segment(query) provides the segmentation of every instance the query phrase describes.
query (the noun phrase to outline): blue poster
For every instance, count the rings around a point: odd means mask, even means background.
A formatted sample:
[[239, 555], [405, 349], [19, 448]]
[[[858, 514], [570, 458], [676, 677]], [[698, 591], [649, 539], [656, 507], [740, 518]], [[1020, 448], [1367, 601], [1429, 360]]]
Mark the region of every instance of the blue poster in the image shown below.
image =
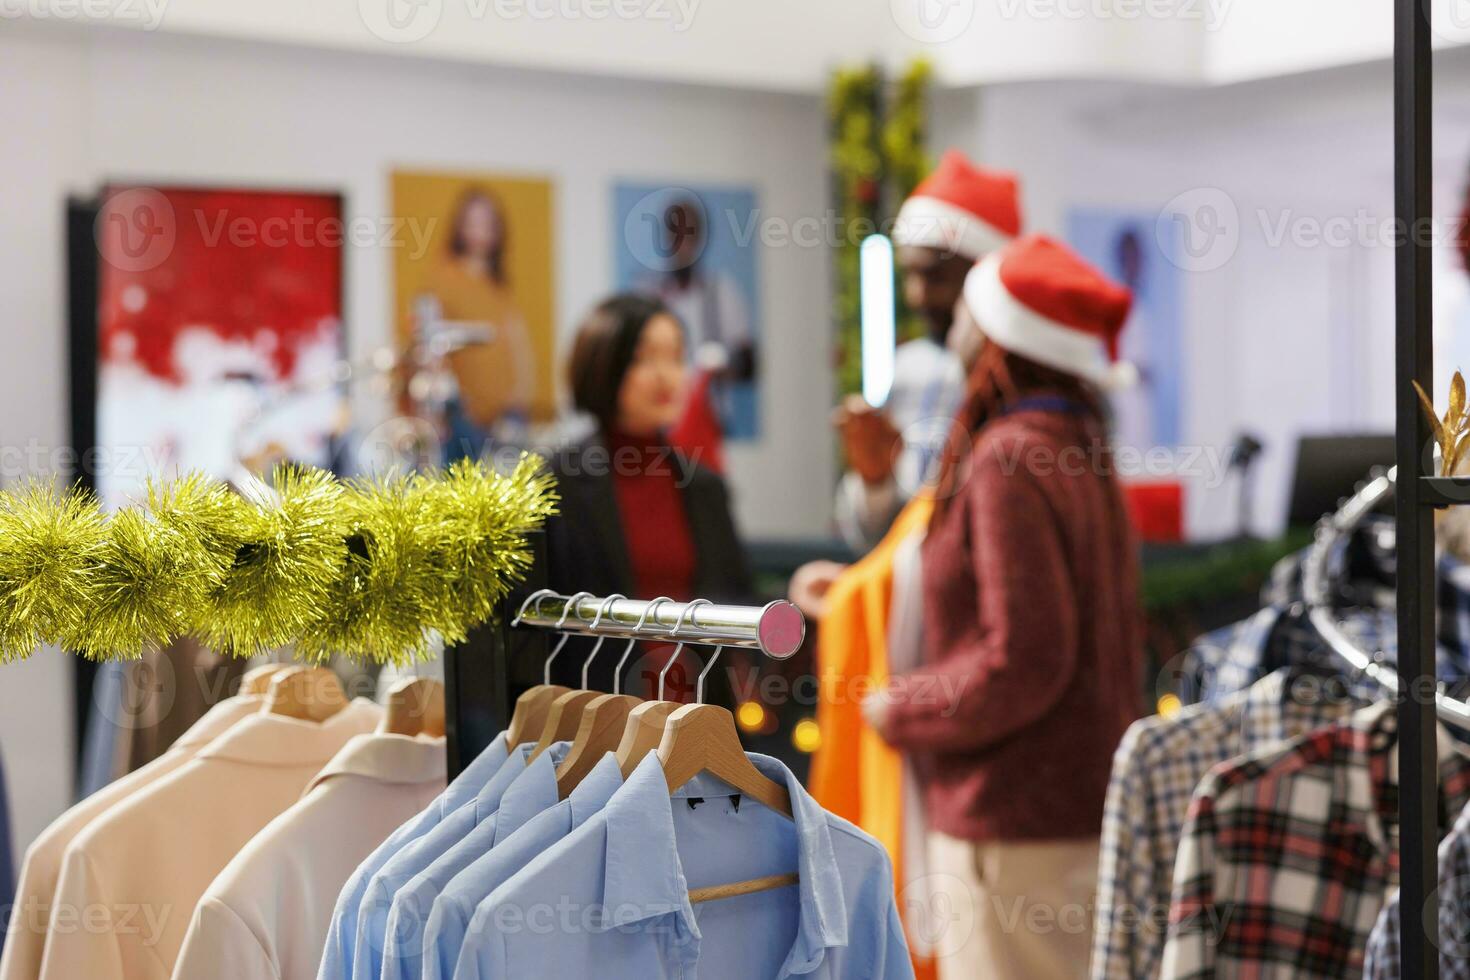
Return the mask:
[[614, 186], [614, 272], [617, 289], [647, 292], [664, 300], [686, 328], [693, 365], [711, 373], [709, 394], [727, 440], [752, 440], [760, 436], [759, 386], [760, 310], [756, 263], [759, 214], [754, 189], [628, 182]]
[[1120, 357], [1137, 367], [1140, 381], [1133, 388], [1111, 394], [1116, 444], [1144, 450], [1158, 446], [1175, 447], [1182, 441], [1183, 333], [1182, 271], [1172, 257], [1178, 255], [1177, 226], [1156, 222], [1157, 213], [1075, 207], [1068, 212], [1066, 236], [1073, 248], [1113, 279], [1133, 291], [1133, 308], [1120, 340]]

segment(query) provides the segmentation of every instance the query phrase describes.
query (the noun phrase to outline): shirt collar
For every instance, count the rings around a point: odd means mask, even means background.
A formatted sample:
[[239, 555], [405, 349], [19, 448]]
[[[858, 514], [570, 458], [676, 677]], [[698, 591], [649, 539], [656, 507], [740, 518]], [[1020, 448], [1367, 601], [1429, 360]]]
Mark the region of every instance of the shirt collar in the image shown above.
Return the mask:
[[441, 818], [475, 799], [477, 793], [499, 770], [509, 758], [510, 748], [502, 732], [451, 782], [442, 797]]
[[529, 764], [530, 758], [536, 747], [534, 743], [524, 743], [510, 749], [507, 758], [472, 799], [476, 824], [498, 811], [506, 792], [514, 781], [524, 772]]
[[308, 794], [327, 780], [340, 776], [356, 776], [390, 784], [443, 783], [446, 771], [445, 738], [418, 738], [395, 734], [373, 733], [353, 737], [326, 765], [311, 782], [303, 795]]
[[[1397, 717], [1393, 701], [1386, 701], [1354, 712], [1341, 726], [1347, 743], [1347, 764], [1343, 768], [1347, 775], [1350, 807], [1362, 813], [1369, 838], [1390, 861], [1396, 861], [1396, 805], [1398, 780]], [[1438, 777], [1443, 825], [1464, 807], [1470, 794], [1470, 760], [1441, 724], [1437, 724], [1436, 740]]]
[[211, 708], [182, 735], [173, 744], [172, 749], [196, 749], [207, 744], [224, 733], [244, 718], [259, 711], [265, 702], [261, 696], [242, 695], [228, 698], [217, 703]]
[[337, 753], [352, 735], [373, 731], [381, 719], [382, 709], [371, 701], [359, 698], [354, 700], [331, 717], [320, 723], [259, 711], [246, 717], [199, 752], [196, 758], [230, 760], [262, 765], [293, 766], [323, 765]]
[[[607, 824], [604, 905], [612, 927], [619, 927], [675, 912], [690, 942], [676, 943], [688, 962], [697, 959], [699, 931], [689, 899], [688, 888], [677, 853], [671, 801], [675, 798], [727, 795], [733, 790], [707, 774], [698, 776], [671, 794], [656, 754], [650, 753], [606, 806]], [[786, 786], [791, 799], [797, 841], [800, 908], [797, 939], [783, 967], [782, 975], [810, 972], [824, 957], [826, 949], [848, 945], [847, 912], [826, 813], [784, 764], [770, 757], [749, 753], [749, 758], [763, 774]]]
[[[538, 814], [556, 804], [559, 798], [556, 776], [556, 768], [569, 750], [571, 743], [563, 741], [552, 744], [548, 750], [526, 765], [507, 787], [494, 812], [496, 823], [492, 846], [498, 846], [512, 833]], [[477, 801], [477, 823], [489, 819], [491, 812], [479, 810]]]
[[603, 757], [568, 796], [572, 830], [581, 825], [603, 808], [624, 783], [615, 753], [608, 752]]

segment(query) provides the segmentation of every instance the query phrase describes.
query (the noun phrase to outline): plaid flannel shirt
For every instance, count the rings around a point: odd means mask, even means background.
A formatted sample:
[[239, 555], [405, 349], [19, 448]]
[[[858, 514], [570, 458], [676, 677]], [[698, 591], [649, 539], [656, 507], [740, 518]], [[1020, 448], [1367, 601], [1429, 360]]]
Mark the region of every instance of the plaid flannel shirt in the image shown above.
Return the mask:
[[[1283, 667], [1316, 663], [1326, 665], [1339, 664], [1301, 609], [1271, 606], [1234, 625], [1203, 635], [1186, 651], [1176, 678], [1176, 691], [1185, 703], [1215, 703], [1249, 688], [1261, 678]], [[1397, 654], [1396, 615], [1393, 610], [1357, 609], [1343, 611], [1339, 620], [1344, 631], [1362, 650], [1379, 655], [1384, 664], [1393, 665]], [[1437, 675], [1452, 697], [1470, 692], [1470, 643], [1440, 642], [1437, 654]], [[1441, 590], [1441, 640], [1452, 638], [1460, 628], [1470, 638], [1470, 605], [1452, 613], [1450, 600], [1465, 598], [1458, 589]], [[1379, 693], [1371, 682], [1363, 682], [1358, 688], [1370, 696]]]
[[[1202, 781], [1191, 804], [1178, 856], [1162, 976], [1171, 980], [1221, 977], [1342, 979], [1362, 976], [1368, 937], [1397, 877], [1396, 830], [1396, 722], [1392, 704], [1384, 703], [1353, 713], [1347, 720], [1296, 740], [1217, 767]], [[1448, 812], [1458, 812], [1470, 796], [1470, 761], [1442, 732], [1439, 739], [1441, 795]]]
[[[1438, 940], [1442, 980], [1470, 980], [1470, 806], [1460, 814], [1449, 834], [1439, 847], [1439, 909]], [[1401, 914], [1400, 893], [1396, 892], [1381, 914], [1369, 940], [1365, 976], [1373, 980], [1398, 980], [1402, 975], [1399, 931]]]
[[1345, 716], [1354, 706], [1350, 700], [1325, 694], [1310, 677], [1293, 681], [1292, 672], [1282, 669], [1219, 704], [1191, 706], [1173, 718], [1149, 717], [1132, 724], [1115, 755], [1104, 814], [1091, 976], [1096, 980], [1151, 980], [1158, 975], [1165, 939], [1174, 864], [1191, 797], [1200, 781], [1214, 766], [1250, 752], [1280, 744]]

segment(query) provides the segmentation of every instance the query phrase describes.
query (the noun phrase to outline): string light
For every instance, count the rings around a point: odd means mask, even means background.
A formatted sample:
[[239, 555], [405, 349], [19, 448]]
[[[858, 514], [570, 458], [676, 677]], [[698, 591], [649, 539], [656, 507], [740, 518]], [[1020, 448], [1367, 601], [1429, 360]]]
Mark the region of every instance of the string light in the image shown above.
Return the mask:
[[755, 701], [746, 701], [739, 705], [736, 712], [736, 719], [741, 729], [749, 733], [762, 733], [767, 725], [767, 712], [763, 705]]
[[822, 742], [821, 729], [813, 718], [805, 718], [797, 723], [792, 734], [792, 744], [798, 751], [808, 754], [816, 752], [821, 746]]

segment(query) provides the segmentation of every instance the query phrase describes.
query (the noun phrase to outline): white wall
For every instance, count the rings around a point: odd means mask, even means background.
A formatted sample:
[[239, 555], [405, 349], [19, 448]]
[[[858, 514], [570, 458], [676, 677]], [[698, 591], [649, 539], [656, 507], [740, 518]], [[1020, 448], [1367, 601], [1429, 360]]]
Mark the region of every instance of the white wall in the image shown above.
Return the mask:
[[[45, 43], [14, 44], [0, 38], [0, 159], [3, 163], [0, 197], [0, 305], [4, 312], [0, 366], [0, 446], [51, 448], [68, 442], [65, 375], [64, 191], [79, 184], [86, 152], [86, 61], [74, 45]], [[63, 806], [72, 788], [71, 663], [49, 649], [22, 663], [0, 666], [0, 746], [9, 784], [16, 842], [28, 842]]]
[[[62, 224], [64, 194], [92, 190], [104, 179], [335, 188], [345, 191], [350, 217], [388, 214], [388, 171], [400, 166], [542, 174], [554, 179], [558, 250], [556, 305], [561, 339], [611, 286], [613, 243], [610, 185], [619, 178], [754, 185], [765, 220], [793, 221], [826, 213], [825, 117], [816, 97], [563, 77], [459, 65], [155, 35], [7, 28], [0, 42], [0, 124], [5, 176], [0, 183], [0, 291], [6, 315], [0, 371], [0, 445], [61, 445], [66, 438]], [[732, 446], [728, 455], [739, 522], [751, 537], [811, 536], [829, 521], [834, 450], [826, 420], [832, 385], [827, 250], [787, 245], [761, 249], [765, 436], [758, 444]], [[25, 841], [64, 804], [70, 783], [65, 662], [44, 653], [0, 675], [0, 738], [14, 782], [27, 790], [17, 801], [17, 836]], [[361, 247], [348, 252], [346, 318], [350, 346], [361, 353], [391, 340], [391, 254]]]

